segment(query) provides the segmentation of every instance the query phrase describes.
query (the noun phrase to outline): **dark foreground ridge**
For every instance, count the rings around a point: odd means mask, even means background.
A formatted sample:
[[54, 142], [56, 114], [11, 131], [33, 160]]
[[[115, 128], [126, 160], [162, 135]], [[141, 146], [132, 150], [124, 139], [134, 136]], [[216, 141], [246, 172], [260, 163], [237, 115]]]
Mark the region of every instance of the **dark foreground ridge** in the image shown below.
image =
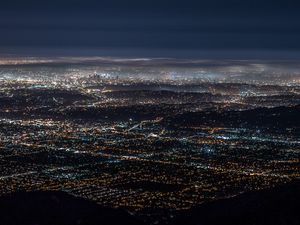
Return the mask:
[[287, 184], [271, 189], [247, 193], [231, 198], [204, 204], [182, 213], [182, 215], [178, 216], [172, 224], [175, 225], [300, 225], [300, 216], [299, 212], [300, 204], [300, 180], [296, 180], [291, 183]]
[[0, 198], [0, 224], [3, 225], [115, 225], [119, 224], [128, 225], [141, 225], [142, 223], [125, 211], [117, 209], [104, 208], [91, 201], [69, 195], [69, 194], [62, 192], [32, 192], [28, 193], [23, 192], [5, 196]]
[[[173, 221], [169, 221], [171, 225], [273, 225], [299, 225], [300, 217], [298, 210], [300, 207], [300, 181], [297, 180], [290, 183], [271, 189], [247, 193], [231, 198], [203, 204], [190, 210], [185, 211], [179, 214]], [[91, 201], [72, 196], [66, 193], [60, 192], [38, 192], [24, 193], [25, 192], [4, 196], [0, 198], [0, 224], [5, 225], [105, 225], [141, 225], [145, 223], [122, 210], [116, 209], [104, 208]]]

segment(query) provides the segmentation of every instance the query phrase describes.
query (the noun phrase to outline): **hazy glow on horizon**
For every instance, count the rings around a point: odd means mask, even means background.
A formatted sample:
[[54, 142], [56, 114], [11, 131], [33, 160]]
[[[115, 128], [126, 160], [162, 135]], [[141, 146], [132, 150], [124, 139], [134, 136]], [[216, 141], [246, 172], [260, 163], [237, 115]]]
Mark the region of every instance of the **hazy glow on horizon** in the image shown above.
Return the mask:
[[264, 82], [267, 84], [279, 84], [281, 83], [297, 85], [300, 83], [300, 65], [298, 60], [291, 61], [277, 60], [278, 61], [260, 60], [218, 60], [159, 58], [144, 58], [98, 57], [75, 57], [72, 56], [68, 57], [0, 57], [0, 78], [4, 79], [15, 78], [23, 78], [25, 77], [36, 78], [40, 77], [49, 79], [56, 78], [85, 77], [96, 73], [100, 75], [104, 73], [106, 77], [135, 78], [146, 80], [180, 80], [201, 79], [204, 81], [220, 81], [253, 83]]

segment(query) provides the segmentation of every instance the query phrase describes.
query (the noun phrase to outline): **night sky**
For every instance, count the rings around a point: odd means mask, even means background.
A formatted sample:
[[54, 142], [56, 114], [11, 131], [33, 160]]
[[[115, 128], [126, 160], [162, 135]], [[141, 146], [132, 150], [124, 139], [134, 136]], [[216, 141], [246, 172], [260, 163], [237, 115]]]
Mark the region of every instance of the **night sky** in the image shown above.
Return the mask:
[[0, 1], [0, 47], [10, 48], [33, 47], [101, 48], [124, 49], [197, 50], [279, 50], [296, 51], [300, 50], [300, 1], [287, 0], [283, 1], [269, 0], [210, 0], [206, 1], [198, 0], [174, 0], [170, 1], [158, 0], [147, 1], [139, 0], [54, 0], [50, 1], [32, 0], [11, 0], [6, 2]]

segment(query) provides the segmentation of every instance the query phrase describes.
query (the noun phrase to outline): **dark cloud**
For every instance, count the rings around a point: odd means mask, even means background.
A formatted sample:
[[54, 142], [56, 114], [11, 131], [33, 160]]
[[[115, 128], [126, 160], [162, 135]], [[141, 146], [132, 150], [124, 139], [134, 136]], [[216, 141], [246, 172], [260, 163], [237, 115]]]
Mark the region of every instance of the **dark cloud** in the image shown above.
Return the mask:
[[199, 49], [283, 49], [300, 50], [299, 40], [300, 36], [300, 17], [299, 13], [300, 3], [290, 0], [283, 1], [269, 0], [262, 1], [254, 0], [241, 1], [235, 0], [220, 1], [216, 0], [204, 1], [198, 0], [172, 1], [154, 0], [150, 1], [134, 0], [109, 0], [105, 1], [97, 0], [54, 0], [50, 1], [24, 0], [0, 1], [0, 46], [19, 46], [94, 47], [130, 48]]

